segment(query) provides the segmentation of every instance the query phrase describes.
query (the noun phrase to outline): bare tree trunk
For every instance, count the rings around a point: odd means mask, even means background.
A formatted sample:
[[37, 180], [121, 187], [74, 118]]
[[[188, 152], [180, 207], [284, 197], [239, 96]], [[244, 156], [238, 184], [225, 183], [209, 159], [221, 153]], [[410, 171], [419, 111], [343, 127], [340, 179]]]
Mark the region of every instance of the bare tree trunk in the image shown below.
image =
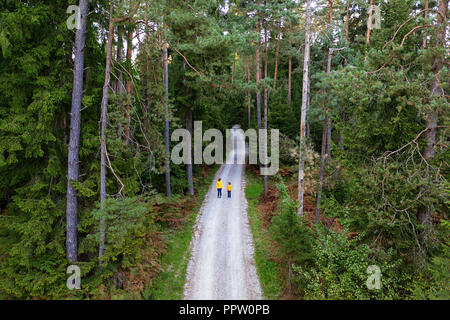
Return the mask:
[[[146, 82], [147, 78], [147, 64], [148, 60], [147, 60], [140, 65], [140, 72], [141, 92], [144, 111], [147, 112], [147, 91], [146, 86], [147, 88]], [[137, 31], [138, 47], [138, 51], [141, 52], [145, 52], [145, 31], [144, 34], [144, 38], [142, 42], [140, 39], [140, 34], [138, 29]], [[113, 57], [114, 55], [114, 46], [113, 48]]]
[[310, 47], [310, 36], [311, 12], [310, 14], [311, 6], [311, 0], [307, 0], [306, 15], [305, 40], [304, 66], [303, 71], [303, 79], [302, 102], [301, 116], [300, 133], [300, 154], [299, 165], [298, 188], [298, 214], [301, 218], [303, 215], [303, 211], [304, 207], [303, 203], [304, 197], [304, 164], [305, 160], [304, 156], [305, 142], [305, 133], [306, 113], [308, 97], [309, 73]]
[[369, 9], [369, 13], [367, 29], [366, 36], [366, 43], [369, 44], [370, 42], [371, 31], [372, 27], [373, 7], [373, 0], [370, 0]]
[[[106, 56], [105, 77], [103, 89], [103, 94], [101, 108], [101, 154], [100, 177], [100, 205], [102, 210], [104, 207], [104, 202], [106, 198], [106, 158], [107, 154], [106, 145], [106, 138], [107, 116], [108, 103], [110, 79], [112, 52], [112, 46], [114, 30], [113, 11], [113, 0], [110, 3], [110, 16], [108, 38]], [[100, 223], [100, 235], [99, 258], [99, 265], [101, 265], [104, 251], [105, 239], [105, 220], [102, 216]]]
[[[315, 224], [317, 224], [319, 220], [322, 191], [324, 175], [325, 159], [325, 151], [326, 149], [330, 158], [330, 127], [329, 110], [328, 105], [325, 109], [325, 115], [323, 131], [322, 138], [321, 161], [318, 187], [316, 207], [315, 218]], [[331, 67], [332, 49], [329, 48], [328, 51], [327, 75], [329, 78], [331, 71]]]
[[[291, 104], [292, 94], [291, 96], [292, 81], [291, 83], [292, 77], [292, 57], [289, 53], [288, 71], [288, 103], [289, 107]], [[292, 41], [291, 36], [290, 34], [289, 44], [289, 50], [291, 50], [292, 46]], [[292, 32], [292, 27], [290, 24], [290, 33]]]
[[319, 220], [320, 214], [320, 210], [322, 191], [324, 174], [325, 158], [327, 135], [327, 119], [324, 120], [322, 138], [321, 159], [320, 170], [317, 197], [315, 216], [315, 220], [314, 224], [317, 224]]
[[186, 112], [186, 129], [189, 131], [191, 139], [189, 141], [189, 146], [188, 151], [189, 149], [188, 158], [188, 162], [186, 166], [187, 176], [189, 189], [189, 193], [190, 195], [194, 195], [193, 174], [192, 153], [192, 145], [193, 127], [193, 123], [192, 110], [190, 106], [188, 106]]
[[274, 83], [273, 87], [275, 91], [276, 89], [277, 80], [278, 68], [278, 63], [280, 46], [281, 38], [281, 27], [282, 21], [280, 17], [279, 32], [277, 42], [277, 46], [275, 58], [275, 64], [274, 79]]
[[146, 105], [146, 112], [149, 113], [150, 111], [151, 98], [150, 87], [151, 78], [150, 77], [150, 62], [149, 55], [147, 49], [149, 45], [149, 39], [150, 33], [149, 26], [148, 13], [148, 9], [149, 1], [146, 1], [145, 4], [146, 15], [145, 16], [145, 39], [144, 43], [145, 43], [144, 47], [145, 53], [145, 61], [146, 61], [144, 71], [143, 81], [144, 85], [143, 84], [144, 96], [145, 97], [144, 101]]
[[[115, 92], [117, 95], [117, 103], [118, 107], [123, 107], [123, 93], [126, 92], [124, 81], [124, 77], [122, 68], [124, 56], [123, 52], [124, 48], [123, 41], [124, 43], [124, 31], [123, 26], [119, 25], [117, 27], [117, 42], [118, 40], [117, 47], [116, 60], [118, 67], [115, 72], [117, 72], [117, 76]], [[117, 128], [118, 134], [122, 135], [122, 125], [119, 121]]]
[[[130, 78], [131, 74], [131, 72], [127, 75], [126, 86], [126, 90], [127, 96], [125, 109], [125, 113], [124, 117], [125, 117], [124, 139], [124, 143], [128, 146], [130, 135], [130, 120], [131, 98], [131, 83], [132, 79]], [[133, 31], [130, 26], [130, 30], [128, 31], [127, 40], [127, 48], [126, 59], [129, 64], [131, 64], [132, 52], [133, 48], [132, 50]]]
[[[264, 87], [264, 129], [266, 129], [267, 131], [268, 125], [268, 92], [267, 87]], [[264, 79], [267, 79], [268, 69], [267, 61], [268, 57], [268, 45], [267, 28], [265, 31], [265, 43], [264, 64]], [[264, 196], [267, 196], [268, 192], [268, 176], [264, 174]], [[266, 138], [265, 145], [266, 150], [265, 154], [267, 154], [268, 148], [267, 146], [268, 142]], [[266, 137], [268, 137], [267, 134]]]
[[[428, 130], [426, 134], [427, 145], [424, 154], [424, 158], [427, 160], [434, 158], [436, 138], [439, 110], [436, 110], [429, 115], [427, 121], [427, 128]], [[438, 31], [436, 36], [435, 47], [438, 48], [445, 46], [446, 36], [447, 17], [448, 7], [448, 2], [445, 0], [439, 0], [439, 13], [437, 17], [437, 23]], [[432, 96], [436, 98], [442, 95], [441, 83], [439, 73], [443, 66], [443, 59], [438, 53], [434, 58], [433, 64], [434, 68], [433, 72], [435, 76], [433, 81], [431, 90]]]
[[[326, 121], [327, 141], [327, 154], [329, 159], [331, 159], [331, 120], [329, 116], [329, 109], [327, 106], [326, 111], [326, 115], [325, 117]], [[328, 78], [331, 72], [332, 50], [330, 48], [328, 54], [327, 73]]]
[[[426, 127], [428, 130], [425, 135], [426, 140], [427, 142], [426, 147], [424, 153], [424, 157], [426, 160], [430, 160], [434, 158], [435, 152], [436, 138], [438, 118], [438, 110], [436, 110], [427, 116]], [[433, 80], [432, 89], [432, 94], [438, 96], [436, 95], [440, 95], [440, 88], [439, 84], [437, 80]]]
[[[117, 58], [116, 60], [120, 63], [122, 63], [123, 57], [123, 28], [120, 26], [117, 27], [118, 31], [118, 37], [117, 54]], [[121, 67], [119, 67], [118, 76], [117, 93], [119, 94], [123, 93], [125, 88], [123, 78], [123, 73], [121, 69]]]
[[[326, 111], [326, 118], [327, 138], [327, 150], [328, 158], [331, 159], [331, 119], [329, 115], [329, 109], [327, 106]], [[332, 53], [332, 49], [328, 50], [327, 71], [327, 77], [329, 77], [331, 72]], [[332, 25], [333, 23], [333, 1], [329, 0], [329, 24]]]
[[[248, 109], [248, 130], [251, 126], [251, 96], [250, 89], [247, 90]], [[250, 74], [251, 76], [250, 69], [250, 58], [248, 58], [247, 69], [247, 77], [248, 85], [250, 85]]]
[[[306, 112], [307, 114], [310, 108], [310, 103], [311, 99], [310, 92], [310, 81], [308, 81], [308, 87], [307, 91], [308, 95], [307, 104], [307, 110]], [[310, 124], [307, 118], [306, 123], [306, 138], [309, 138], [310, 136]]]
[[328, 0], [329, 6], [329, 20], [330, 26], [332, 25], [333, 15], [333, 0]]
[[[439, 110], [436, 109], [429, 114], [426, 121], [426, 127], [428, 130], [425, 137], [427, 142], [424, 153], [425, 160], [429, 161], [433, 159], [435, 155], [436, 136], [439, 117]], [[447, 20], [448, 4], [447, 0], [439, 0], [439, 13], [437, 16], [437, 26], [438, 30], [436, 36], [435, 45], [436, 49], [445, 46]], [[439, 98], [442, 94], [441, 83], [439, 73], [443, 66], [443, 61], [440, 55], [436, 53], [433, 63], [434, 69], [433, 71], [435, 76], [432, 84], [431, 91], [433, 98]], [[431, 213], [429, 208], [420, 208], [418, 212], [418, 220], [424, 225], [431, 224]]]
[[[113, 91], [116, 96], [117, 94], [118, 84], [117, 80], [113, 79], [111, 81], [111, 86]], [[112, 48], [112, 57], [116, 57], [116, 48], [114, 45]], [[115, 39], [114, 40], [115, 42]]]
[[171, 196], [170, 173], [170, 149], [169, 142], [170, 144], [169, 135], [169, 97], [168, 74], [168, 44], [164, 42], [163, 53], [164, 77], [165, 99], [165, 157], [166, 155], [165, 164], [166, 170], [165, 174], [166, 186], [166, 194], [168, 197]]
[[[261, 129], [261, 93], [259, 87], [259, 82], [261, 78], [260, 61], [260, 42], [259, 40], [258, 45], [256, 52], [256, 62], [255, 60], [256, 66], [256, 83], [258, 88], [257, 89], [257, 117], [257, 130]], [[260, 30], [259, 27], [259, 21], [257, 31], [259, 35]]]
[[[350, 0], [347, 0], [346, 17], [346, 23], [345, 27], [346, 41], [349, 42], [349, 28], [350, 8]], [[344, 149], [344, 142], [343, 129], [340, 129], [339, 132], [339, 142], [340, 150], [343, 151]], [[341, 118], [344, 123], [345, 120], [345, 110], [341, 112]]]
[[88, 10], [88, 0], [80, 0], [79, 4], [81, 16], [81, 24], [76, 33], [74, 61], [74, 77], [72, 99], [70, 127], [70, 134], [68, 150], [67, 196], [66, 211], [66, 256], [69, 261], [77, 262], [77, 257], [78, 249], [77, 242], [78, 212], [77, 193], [71, 184], [71, 180], [78, 181], [79, 175], [79, 153], [80, 143], [81, 121], [81, 105], [83, 92], [84, 58]]

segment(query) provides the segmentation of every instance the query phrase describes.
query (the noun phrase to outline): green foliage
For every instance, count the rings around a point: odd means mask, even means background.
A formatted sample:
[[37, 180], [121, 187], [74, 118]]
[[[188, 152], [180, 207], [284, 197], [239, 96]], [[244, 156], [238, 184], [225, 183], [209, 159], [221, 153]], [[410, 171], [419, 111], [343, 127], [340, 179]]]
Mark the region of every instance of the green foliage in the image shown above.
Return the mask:
[[441, 250], [437, 255], [433, 257], [429, 267], [415, 282], [414, 292], [413, 297], [416, 299], [424, 299], [447, 300], [450, 298], [450, 276], [448, 270], [450, 263], [450, 248], [448, 244], [450, 239], [450, 224], [448, 220], [441, 220], [442, 238]]
[[[149, 208], [143, 203], [136, 198], [127, 198], [123, 199], [109, 199], [105, 200], [103, 207], [92, 212], [94, 219], [99, 223], [102, 218], [105, 220], [105, 234], [107, 235], [105, 243], [105, 253], [102, 260], [106, 268], [108, 264], [117, 262], [118, 258], [121, 257], [121, 264], [123, 268], [128, 268], [136, 264], [144, 239], [145, 234], [152, 228], [153, 221], [151, 215], [147, 215]], [[95, 237], [98, 244], [100, 235], [96, 232]]]
[[67, 161], [64, 144], [65, 118], [64, 114], [70, 105], [70, 86], [72, 73], [67, 57], [71, 50], [70, 33], [65, 26], [66, 1], [44, 1], [28, 4], [18, 1], [6, 1], [0, 5], [0, 43], [3, 53], [0, 57], [0, 209], [8, 213], [0, 217], [0, 251], [3, 255], [0, 259], [0, 292], [8, 297], [27, 298], [46, 298], [59, 295], [64, 291], [66, 275], [64, 207], [66, 182], [65, 176]]
[[366, 299], [370, 297], [369, 291], [365, 285], [367, 277], [366, 271], [368, 264], [370, 250], [368, 246], [363, 244], [358, 246], [356, 240], [348, 241], [346, 233], [339, 233], [332, 231], [328, 232], [322, 228], [312, 250], [314, 258], [314, 267], [306, 268], [298, 267], [294, 266], [294, 270], [299, 273], [299, 285], [305, 292], [305, 298], [310, 299]]
[[277, 214], [272, 219], [271, 231], [274, 239], [276, 241], [281, 245], [283, 253], [291, 263], [302, 264], [306, 264], [310, 262], [311, 256], [311, 247], [313, 239], [311, 229], [309, 228], [305, 218], [299, 218], [297, 214], [297, 207], [296, 202], [291, 199], [287, 192], [286, 186], [282, 182], [277, 186], [280, 193], [281, 200], [278, 206]]
[[[371, 248], [361, 240], [361, 236], [349, 240], [347, 232], [338, 232], [320, 227], [317, 231], [317, 238], [312, 250], [314, 265], [309, 268], [294, 266], [294, 270], [299, 274], [298, 284], [306, 299], [342, 299], [349, 300], [372, 299], [398, 299], [405, 298], [400, 295], [401, 289], [399, 282], [404, 286], [409, 279], [408, 275], [398, 270], [401, 261], [392, 260], [393, 250], [388, 250], [382, 259], [373, 256]], [[381, 288], [369, 290], [366, 284], [370, 274], [366, 271], [371, 264], [379, 267], [381, 271]]]

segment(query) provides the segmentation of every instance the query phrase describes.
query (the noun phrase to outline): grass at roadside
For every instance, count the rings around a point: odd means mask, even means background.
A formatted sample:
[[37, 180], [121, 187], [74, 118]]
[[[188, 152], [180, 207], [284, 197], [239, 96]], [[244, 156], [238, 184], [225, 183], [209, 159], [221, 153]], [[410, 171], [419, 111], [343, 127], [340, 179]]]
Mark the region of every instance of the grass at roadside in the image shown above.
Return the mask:
[[259, 199], [264, 189], [262, 178], [253, 174], [246, 172], [247, 183], [245, 192], [248, 203], [248, 214], [254, 241], [255, 255], [255, 262], [264, 297], [266, 299], [274, 300], [279, 298], [282, 285], [280, 269], [277, 263], [271, 259], [270, 236], [268, 230], [262, 227], [262, 222], [257, 208], [259, 204]]
[[145, 290], [144, 299], [163, 300], [182, 300], [183, 288], [185, 281], [187, 265], [190, 257], [189, 247], [193, 234], [193, 229], [198, 212], [203, 202], [203, 200], [216, 173], [220, 166], [218, 165], [209, 170], [207, 178], [203, 178], [198, 182], [197, 203], [192, 213], [188, 218], [186, 223], [181, 230], [175, 232], [168, 230], [165, 234], [168, 244], [167, 249], [160, 259], [160, 263], [163, 270], [153, 281], [152, 287]]

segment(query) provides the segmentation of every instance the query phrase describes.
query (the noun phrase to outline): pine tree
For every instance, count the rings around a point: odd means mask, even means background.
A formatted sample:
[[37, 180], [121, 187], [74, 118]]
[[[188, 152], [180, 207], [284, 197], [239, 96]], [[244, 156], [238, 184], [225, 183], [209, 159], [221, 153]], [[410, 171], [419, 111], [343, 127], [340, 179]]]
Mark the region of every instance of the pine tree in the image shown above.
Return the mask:
[[77, 223], [78, 208], [76, 192], [72, 185], [72, 181], [78, 181], [79, 171], [79, 156], [81, 124], [81, 104], [83, 92], [84, 60], [87, 21], [88, 17], [88, 0], [80, 0], [79, 6], [80, 14], [80, 24], [76, 34], [74, 60], [74, 74], [70, 128], [70, 139], [68, 151], [68, 184], [67, 188], [66, 229], [66, 255], [68, 260], [75, 262], [78, 260], [77, 255], [78, 239], [77, 235], [78, 221]]
[[302, 101], [301, 110], [300, 137], [300, 154], [299, 165], [298, 188], [298, 214], [301, 218], [303, 216], [304, 204], [304, 194], [305, 190], [304, 183], [304, 160], [305, 145], [306, 121], [306, 112], [308, 101], [308, 90], [310, 78], [309, 77], [310, 50], [311, 22], [311, 1], [307, 0], [306, 5], [305, 28], [305, 51], [304, 56], [303, 79]]

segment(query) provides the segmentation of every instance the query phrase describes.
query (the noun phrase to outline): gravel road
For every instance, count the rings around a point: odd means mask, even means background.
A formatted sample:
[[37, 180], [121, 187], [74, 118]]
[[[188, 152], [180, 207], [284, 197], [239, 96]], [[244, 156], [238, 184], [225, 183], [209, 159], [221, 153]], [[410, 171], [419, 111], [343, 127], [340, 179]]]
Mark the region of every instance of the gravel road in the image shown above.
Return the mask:
[[[220, 168], [207, 194], [197, 219], [191, 244], [191, 254], [187, 269], [186, 282], [184, 288], [183, 298], [189, 300], [236, 300], [261, 299], [261, 289], [254, 262], [253, 253], [253, 242], [247, 215], [247, 201], [245, 197], [245, 186], [244, 165], [235, 163], [243, 163], [243, 161], [237, 161], [245, 158], [245, 150], [244, 137], [241, 131], [237, 130], [232, 132], [234, 139], [234, 150], [230, 152], [225, 163]], [[223, 181], [222, 199], [217, 198], [216, 182], [219, 176]], [[233, 189], [231, 199], [227, 198], [226, 185], [231, 182]]]

